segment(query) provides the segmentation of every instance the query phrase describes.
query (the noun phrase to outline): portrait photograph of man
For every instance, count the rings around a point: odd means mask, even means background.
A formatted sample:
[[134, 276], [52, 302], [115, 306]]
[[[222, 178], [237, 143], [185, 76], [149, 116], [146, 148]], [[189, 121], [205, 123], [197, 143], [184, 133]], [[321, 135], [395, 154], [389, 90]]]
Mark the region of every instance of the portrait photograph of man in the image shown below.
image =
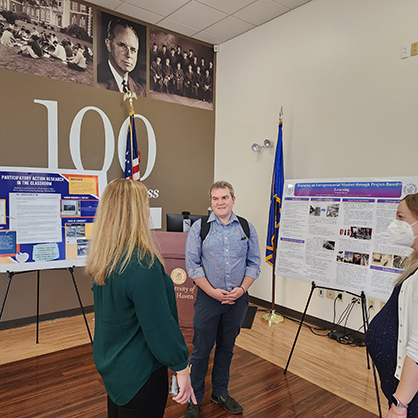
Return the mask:
[[136, 23], [102, 12], [98, 16], [98, 54], [97, 77], [97, 86], [109, 90], [124, 93], [129, 91], [139, 96], [146, 96], [146, 27]]

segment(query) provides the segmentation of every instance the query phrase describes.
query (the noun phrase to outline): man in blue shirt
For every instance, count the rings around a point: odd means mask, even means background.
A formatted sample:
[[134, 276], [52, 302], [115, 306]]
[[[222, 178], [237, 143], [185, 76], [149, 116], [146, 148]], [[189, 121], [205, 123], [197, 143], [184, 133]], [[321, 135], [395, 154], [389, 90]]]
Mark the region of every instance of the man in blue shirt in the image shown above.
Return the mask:
[[195, 302], [193, 323], [194, 327], [193, 348], [190, 358], [192, 384], [198, 404], [188, 403], [185, 418], [200, 418], [200, 404], [203, 397], [210, 353], [216, 342], [212, 378], [212, 390], [211, 401], [219, 404], [232, 414], [239, 414], [244, 409], [229, 394], [228, 390], [230, 366], [233, 354], [233, 348], [246, 314], [249, 297], [247, 291], [260, 273], [260, 254], [257, 233], [253, 225], [249, 223], [249, 238], [245, 233], [238, 218], [232, 211], [235, 200], [234, 190], [231, 184], [222, 180], [211, 185], [209, 194], [213, 211], [207, 221], [210, 225], [209, 233], [201, 242], [201, 220], [196, 221], [189, 231], [186, 246], [186, 267], [189, 277], [193, 279], [198, 288]]

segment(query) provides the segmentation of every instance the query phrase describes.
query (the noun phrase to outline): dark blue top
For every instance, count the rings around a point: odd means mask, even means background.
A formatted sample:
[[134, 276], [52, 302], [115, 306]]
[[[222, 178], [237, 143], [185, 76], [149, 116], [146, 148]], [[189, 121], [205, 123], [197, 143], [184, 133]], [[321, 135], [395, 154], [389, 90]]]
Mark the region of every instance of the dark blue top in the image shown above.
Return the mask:
[[[398, 309], [399, 293], [402, 285], [395, 287], [389, 299], [385, 305], [370, 323], [366, 336], [367, 349], [378, 371], [381, 382], [381, 388], [388, 401], [390, 407], [391, 396], [395, 392], [399, 382], [394, 375], [397, 361], [398, 317]], [[408, 406], [407, 418], [418, 418], [418, 396], [415, 396]]]

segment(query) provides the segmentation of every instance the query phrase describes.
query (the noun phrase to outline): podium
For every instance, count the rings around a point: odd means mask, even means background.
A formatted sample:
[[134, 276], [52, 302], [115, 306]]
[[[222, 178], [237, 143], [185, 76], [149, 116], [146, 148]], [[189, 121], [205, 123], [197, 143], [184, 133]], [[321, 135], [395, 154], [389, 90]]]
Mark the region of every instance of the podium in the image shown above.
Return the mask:
[[187, 237], [187, 233], [177, 232], [171, 232], [155, 231], [154, 236], [160, 250], [161, 254], [164, 259], [166, 273], [170, 276], [173, 281], [176, 297], [177, 306], [179, 318], [179, 324], [184, 336], [186, 343], [191, 343], [193, 335], [193, 314], [194, 310], [193, 305], [195, 300], [197, 288], [192, 279], [188, 277], [185, 267], [185, 246]]

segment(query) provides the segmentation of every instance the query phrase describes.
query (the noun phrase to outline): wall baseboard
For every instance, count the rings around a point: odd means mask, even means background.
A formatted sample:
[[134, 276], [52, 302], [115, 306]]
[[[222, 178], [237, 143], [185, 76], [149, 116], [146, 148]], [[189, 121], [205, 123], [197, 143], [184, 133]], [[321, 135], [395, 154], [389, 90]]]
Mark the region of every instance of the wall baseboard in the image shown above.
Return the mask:
[[[305, 315], [304, 323], [318, 327], [325, 330], [332, 330], [341, 331], [347, 333], [347, 331], [357, 340], [365, 343], [365, 336], [364, 332], [359, 331], [346, 328], [340, 325], [336, 326], [336, 325], [328, 321], [309, 315]], [[303, 313], [280, 305], [275, 304], [275, 312], [284, 316], [300, 321], [302, 317]], [[250, 302], [268, 310], [272, 309], [272, 303], [252, 296], [248, 298]]]
[[[81, 307], [68, 310], [60, 311], [40, 315], [40, 322], [76, 316], [82, 314]], [[344, 331], [344, 327], [340, 326], [336, 326], [331, 322], [309, 315], [305, 315], [305, 323], [327, 330], [331, 330]], [[0, 321], [0, 330], [16, 328], [36, 323], [36, 316], [32, 316], [8, 321]], [[302, 317], [302, 313], [298, 311], [279, 305], [275, 304], [275, 309], [276, 313], [281, 314], [287, 317], [300, 321]], [[268, 310], [271, 310], [272, 306], [270, 302], [251, 296], [249, 297], [250, 302]], [[365, 341], [365, 333], [351, 329], [349, 330], [353, 337], [361, 341]], [[84, 306], [85, 313], [89, 313], [94, 312], [94, 305]]]
[[[72, 309], [54, 312], [45, 314], [41, 314], [39, 318], [39, 322], [49, 321], [53, 320], [81, 315], [82, 313], [81, 307]], [[21, 327], [32, 324], [36, 323], [36, 316], [31, 316], [29, 317], [22, 318], [6, 321], [0, 321], [0, 330], [4, 330], [9, 329]], [[89, 313], [94, 312], [94, 305], [90, 305], [88, 306], [84, 306], [85, 313]]]

